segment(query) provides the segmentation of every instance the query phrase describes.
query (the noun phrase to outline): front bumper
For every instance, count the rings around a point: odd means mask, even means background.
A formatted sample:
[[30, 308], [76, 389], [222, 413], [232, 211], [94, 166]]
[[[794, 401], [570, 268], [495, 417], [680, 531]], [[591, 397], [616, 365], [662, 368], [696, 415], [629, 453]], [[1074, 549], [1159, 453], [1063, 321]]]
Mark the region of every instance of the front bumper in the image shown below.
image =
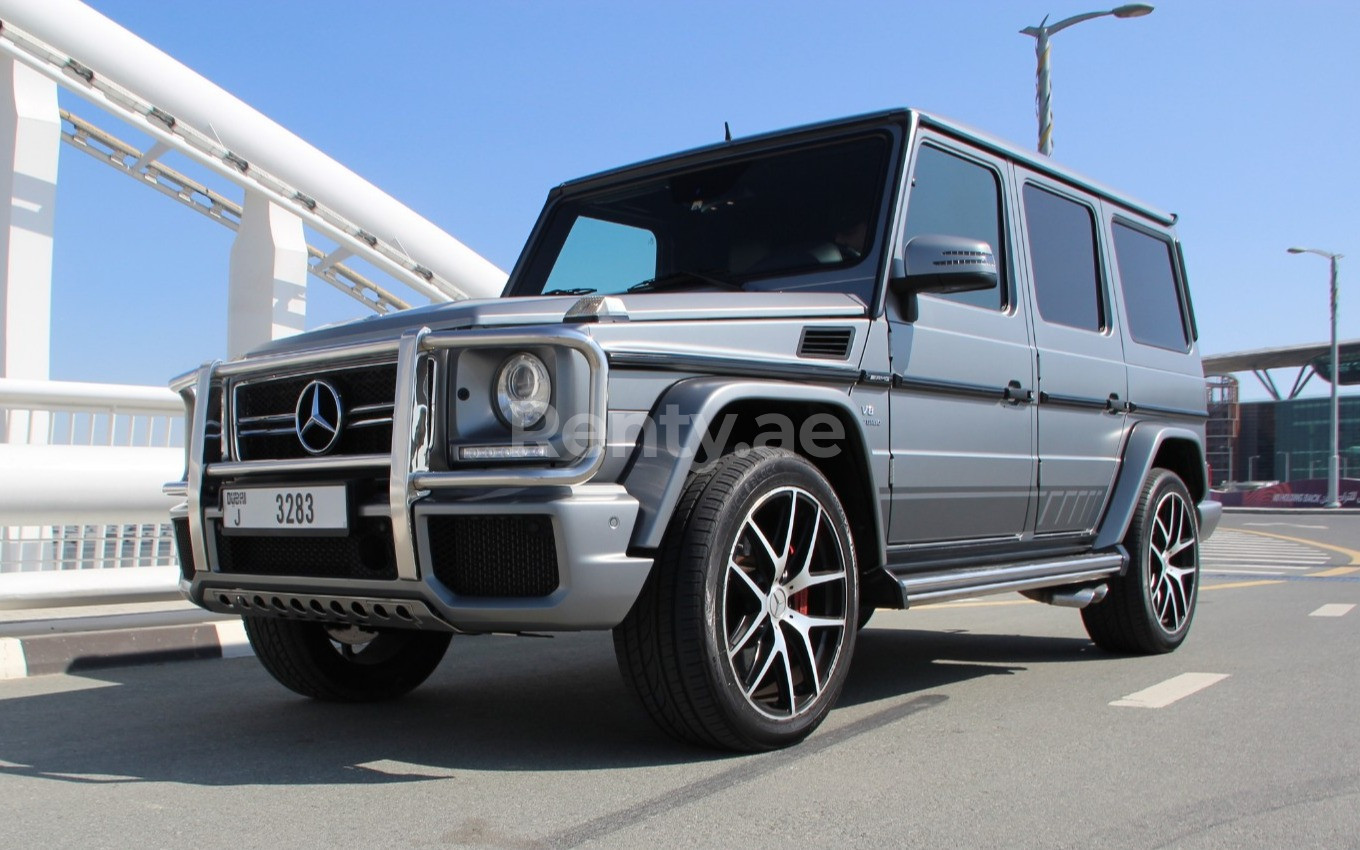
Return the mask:
[[[397, 340], [319, 351], [307, 351], [208, 365], [178, 387], [191, 411], [186, 481], [166, 488], [186, 499], [172, 513], [182, 568], [182, 588], [192, 601], [211, 610], [384, 626], [471, 631], [560, 630], [610, 628], [623, 619], [646, 578], [652, 559], [628, 556], [639, 503], [618, 485], [590, 482], [604, 460], [607, 364], [600, 348], [587, 335], [553, 327], [533, 331], [410, 331]], [[593, 423], [580, 456], [563, 465], [536, 468], [460, 469], [433, 462], [440, 430], [433, 413], [449, 404], [436, 372], [440, 350], [552, 345], [584, 361], [589, 371], [586, 411]], [[212, 438], [231, 446], [236, 428], [227, 409], [215, 437], [207, 437], [214, 382], [267, 380], [377, 361], [390, 362], [396, 355], [390, 453], [245, 461], [204, 449]], [[216, 494], [224, 487], [320, 480], [348, 482], [361, 495], [353, 509], [353, 526], [341, 536], [225, 535]]]
[[[411, 559], [417, 566], [417, 576], [391, 579], [325, 576], [267, 575], [223, 570], [233, 564], [219, 547], [226, 538], [212, 532], [205, 542], [208, 569], [184, 570], [180, 586], [191, 601], [210, 610], [230, 614], [269, 615], [376, 626], [454, 630], [464, 632], [610, 629], [625, 617], [651, 568], [652, 560], [625, 554], [638, 515], [638, 503], [619, 486], [587, 484], [540, 493], [518, 492], [512, 499], [422, 500], [413, 505], [415, 535]], [[489, 570], [514, 570], [501, 563], [482, 563], [489, 548], [482, 545], [467, 563], [440, 547], [440, 523], [450, 518], [485, 518], [498, 524], [507, 519], [521, 518], [545, 526], [556, 576], [550, 593], [531, 596], [497, 596], [497, 587], [511, 587], [515, 577], [502, 574], [505, 583], [472, 580], [473, 587], [459, 577], [464, 569], [483, 575]], [[187, 528], [188, 507], [185, 503], [171, 513], [177, 533]], [[220, 512], [209, 510], [205, 520], [211, 532], [220, 521]]]

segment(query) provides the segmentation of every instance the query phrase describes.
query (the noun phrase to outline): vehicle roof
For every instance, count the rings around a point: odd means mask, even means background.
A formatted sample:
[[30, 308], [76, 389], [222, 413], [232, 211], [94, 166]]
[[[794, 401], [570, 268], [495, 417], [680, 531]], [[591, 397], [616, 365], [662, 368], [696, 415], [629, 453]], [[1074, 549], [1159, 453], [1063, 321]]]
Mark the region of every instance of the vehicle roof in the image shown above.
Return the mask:
[[904, 108], [896, 108], [826, 121], [719, 142], [614, 168], [565, 182], [554, 190], [554, 194], [588, 190], [600, 184], [610, 183], [622, 177], [639, 178], [687, 164], [711, 159], [721, 153], [752, 150], [798, 138], [840, 134], [853, 129], [896, 124], [906, 128], [915, 118], [920, 124], [972, 143], [1018, 162], [1031, 169], [1063, 181], [1167, 225], [1175, 224], [1176, 216], [1062, 166], [1043, 156], [962, 123], [926, 111]]
[[1169, 225], [1176, 223], [1177, 216], [1061, 165], [1041, 154], [1022, 148], [1012, 143], [962, 123], [931, 113], [915, 110], [922, 124], [968, 140], [1014, 160], [1036, 171], [1052, 176]]

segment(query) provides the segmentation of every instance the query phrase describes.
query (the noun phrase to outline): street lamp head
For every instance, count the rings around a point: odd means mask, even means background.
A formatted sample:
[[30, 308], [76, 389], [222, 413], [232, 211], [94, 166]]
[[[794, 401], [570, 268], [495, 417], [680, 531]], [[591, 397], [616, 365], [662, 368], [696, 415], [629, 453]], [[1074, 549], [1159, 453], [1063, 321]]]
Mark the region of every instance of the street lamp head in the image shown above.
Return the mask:
[[1153, 11], [1153, 6], [1142, 3], [1132, 3], [1101, 11], [1093, 11], [1071, 16], [1050, 25], [1046, 16], [1039, 26], [1022, 28], [1021, 33], [1036, 39], [1036, 52], [1038, 59], [1036, 78], [1036, 109], [1039, 120], [1039, 153], [1049, 155], [1052, 150], [1051, 130], [1052, 116], [1050, 105], [1049, 58], [1049, 37], [1071, 26], [1086, 21], [1110, 16], [1125, 18], [1145, 16]]
[[1297, 246], [1286, 249], [1289, 254], [1301, 254], [1305, 253], [1314, 254], [1334, 260], [1341, 259], [1343, 255], [1314, 248], [1300, 247]]

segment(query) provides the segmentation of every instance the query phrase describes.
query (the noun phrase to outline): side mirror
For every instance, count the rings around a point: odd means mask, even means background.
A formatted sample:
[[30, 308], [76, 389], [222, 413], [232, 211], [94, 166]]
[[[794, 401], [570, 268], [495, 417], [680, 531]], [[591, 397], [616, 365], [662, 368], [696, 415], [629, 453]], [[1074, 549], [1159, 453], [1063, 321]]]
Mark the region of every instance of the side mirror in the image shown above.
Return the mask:
[[890, 287], [895, 294], [906, 295], [921, 293], [950, 293], [991, 289], [998, 286], [999, 278], [994, 251], [986, 241], [954, 236], [928, 234], [914, 237], [905, 246], [905, 260], [893, 260]]

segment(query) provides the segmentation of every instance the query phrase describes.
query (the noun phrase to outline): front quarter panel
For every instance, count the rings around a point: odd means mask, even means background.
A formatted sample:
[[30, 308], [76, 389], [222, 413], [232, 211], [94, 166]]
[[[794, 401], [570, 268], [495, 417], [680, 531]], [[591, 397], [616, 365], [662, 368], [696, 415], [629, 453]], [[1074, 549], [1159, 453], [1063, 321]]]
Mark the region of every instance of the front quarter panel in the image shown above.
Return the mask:
[[[861, 423], [845, 388], [780, 382], [718, 378], [694, 378], [678, 382], [660, 398], [650, 417], [652, 427], [646, 428], [622, 483], [641, 506], [632, 546], [641, 551], [658, 549], [696, 457], [701, 457], [704, 439], [729, 406], [743, 402], [768, 402], [772, 410], [787, 403], [811, 404], [832, 409], [841, 421], [848, 424], [842, 449], [860, 453], [864, 469], [873, 469]], [[877, 540], [882, 541], [882, 524], [876, 497], [869, 498]], [[863, 481], [866, 491], [876, 493], [872, 481]]]

